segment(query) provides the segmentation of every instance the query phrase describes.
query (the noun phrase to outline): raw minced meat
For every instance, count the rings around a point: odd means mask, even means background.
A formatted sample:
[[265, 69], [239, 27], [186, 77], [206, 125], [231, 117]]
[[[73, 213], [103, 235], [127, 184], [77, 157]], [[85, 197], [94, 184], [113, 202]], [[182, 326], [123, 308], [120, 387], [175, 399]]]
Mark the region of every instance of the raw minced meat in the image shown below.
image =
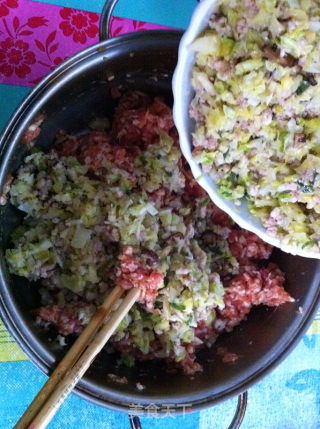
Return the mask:
[[146, 95], [138, 92], [129, 93], [121, 99], [115, 113], [111, 135], [121, 144], [126, 146], [129, 145], [147, 146], [158, 140], [159, 130], [168, 134], [173, 128], [174, 124], [170, 107], [165, 104], [162, 99], [156, 97], [151, 103]]
[[124, 288], [139, 287], [141, 291], [140, 299], [123, 320], [108, 343], [123, 354], [122, 361], [132, 364], [134, 359], [166, 359], [170, 365], [179, 366], [187, 375], [201, 370], [201, 365], [195, 360], [199, 347], [210, 346], [222, 331], [229, 331], [247, 317], [252, 306], [262, 304], [276, 306], [292, 300], [283, 288], [284, 276], [277, 266], [266, 263], [272, 249], [253, 234], [239, 229], [226, 214], [212, 204], [203, 190], [193, 178], [178, 148], [177, 134], [173, 124], [171, 109], [159, 98], [151, 99], [138, 91], [121, 97], [109, 131], [93, 131], [79, 137], [64, 134], [59, 136], [59, 141], [49, 153], [33, 150], [25, 160], [10, 188], [10, 202], [26, 214], [24, 221], [12, 234], [12, 246], [5, 252], [10, 272], [40, 283], [42, 306], [34, 312], [41, 326], [52, 325], [62, 335], [79, 334], [110, 290], [117, 284]]
[[217, 319], [224, 322], [223, 330], [230, 331], [242, 321], [245, 319], [253, 306], [262, 304], [270, 306], [277, 306], [285, 302], [292, 302], [293, 298], [282, 288], [285, 281], [284, 275], [278, 267], [274, 264], [270, 264], [261, 270], [253, 267], [250, 270], [236, 276], [232, 280], [225, 288], [224, 300], [225, 306], [223, 310], [220, 310]]
[[70, 307], [54, 305], [50, 305], [45, 307], [41, 307], [36, 313], [39, 318], [39, 322], [40, 324], [44, 322], [54, 325], [57, 329], [62, 335], [77, 334], [82, 331], [82, 326], [81, 321], [78, 316], [78, 311], [74, 307]]
[[229, 351], [228, 350], [226, 347], [221, 347], [221, 346], [217, 348], [217, 354], [222, 357], [222, 362], [226, 363], [227, 364], [234, 364], [237, 359], [239, 359], [239, 355], [236, 354]]
[[[134, 254], [132, 246], [125, 246], [119, 256], [119, 265], [116, 272], [116, 284], [126, 290], [135, 287], [139, 288], [140, 290], [139, 302], [145, 303], [147, 307], [153, 303], [158, 292], [158, 288], [163, 284], [164, 274], [156, 271], [148, 267], [143, 265], [139, 257]], [[158, 259], [157, 254], [155, 259]]]
[[272, 246], [264, 242], [260, 239], [253, 233], [245, 230], [239, 229], [234, 229], [228, 237], [228, 240], [231, 252], [236, 258], [239, 262], [245, 262], [248, 260], [266, 260], [270, 257], [272, 250]]

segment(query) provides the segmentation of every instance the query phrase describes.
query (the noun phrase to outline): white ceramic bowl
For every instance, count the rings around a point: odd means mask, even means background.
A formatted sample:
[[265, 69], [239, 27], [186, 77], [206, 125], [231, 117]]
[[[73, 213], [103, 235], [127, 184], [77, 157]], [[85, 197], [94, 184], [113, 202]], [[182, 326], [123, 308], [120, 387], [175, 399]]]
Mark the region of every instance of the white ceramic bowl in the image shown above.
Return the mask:
[[191, 73], [195, 58], [194, 52], [190, 47], [191, 44], [208, 25], [209, 17], [220, 2], [216, 0], [202, 0], [200, 4], [196, 7], [193, 14], [188, 28], [181, 40], [179, 48], [178, 61], [173, 78], [173, 91], [174, 99], [173, 114], [175, 123], [179, 134], [181, 150], [191, 168], [193, 175], [201, 186], [205, 189], [214, 203], [225, 212], [241, 227], [255, 233], [262, 239], [270, 244], [279, 248], [285, 252], [306, 257], [320, 259], [320, 253], [313, 252], [301, 249], [296, 246], [290, 246], [281, 242], [281, 240], [269, 234], [259, 221], [249, 213], [245, 201], [238, 207], [231, 201], [226, 200], [219, 195], [217, 187], [212, 178], [202, 172], [201, 166], [192, 158], [192, 133], [196, 123], [189, 117], [189, 105], [194, 95], [194, 91], [191, 84]]

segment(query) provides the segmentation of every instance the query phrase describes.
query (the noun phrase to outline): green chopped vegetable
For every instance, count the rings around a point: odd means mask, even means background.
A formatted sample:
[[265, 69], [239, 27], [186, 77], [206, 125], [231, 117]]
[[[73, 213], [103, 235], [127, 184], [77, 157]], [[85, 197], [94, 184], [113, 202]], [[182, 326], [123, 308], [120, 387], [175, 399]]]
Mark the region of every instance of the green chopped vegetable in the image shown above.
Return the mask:
[[[208, 43], [201, 56], [196, 56], [192, 72], [192, 82], [194, 93], [189, 107], [190, 115], [196, 122], [192, 134], [193, 145], [196, 153], [208, 152], [213, 154], [209, 159], [203, 155], [197, 159], [207, 176], [216, 184], [218, 193], [226, 200], [232, 200], [244, 209], [247, 203], [253, 222], [258, 221], [266, 232], [286, 246], [293, 246], [295, 252], [301, 249], [304, 243], [320, 233], [320, 88], [318, 84], [320, 77], [320, 59], [319, 55], [320, 37], [320, 4], [306, 0], [298, 0], [290, 3], [284, 0], [254, 0], [249, 9], [246, 0], [239, 0], [236, 5], [230, 0], [224, 0], [210, 17], [208, 27], [194, 43], [201, 47], [201, 37], [210, 37], [212, 50]], [[288, 203], [295, 205], [298, 212], [302, 211], [304, 218], [298, 223], [294, 221], [295, 210], [285, 210]], [[226, 44], [226, 52], [221, 54], [222, 44]]]
[[302, 246], [302, 250], [303, 249], [309, 246], [318, 245], [318, 241], [316, 240], [310, 240], [306, 241]]
[[280, 147], [279, 150], [282, 153], [284, 153], [285, 145], [286, 141], [289, 136], [289, 133], [286, 131], [281, 131], [279, 134]]
[[236, 75], [240, 75], [256, 70], [260, 69], [263, 65], [263, 61], [260, 59], [252, 59], [250, 60], [246, 60], [236, 65], [235, 71]]
[[173, 308], [177, 310], [184, 311], [186, 307], [184, 307], [186, 306], [182, 304], [178, 304], [174, 302], [170, 302], [170, 304]]
[[297, 95], [300, 95], [307, 90], [310, 86], [309, 82], [303, 81], [302, 82], [297, 89], [296, 92]]

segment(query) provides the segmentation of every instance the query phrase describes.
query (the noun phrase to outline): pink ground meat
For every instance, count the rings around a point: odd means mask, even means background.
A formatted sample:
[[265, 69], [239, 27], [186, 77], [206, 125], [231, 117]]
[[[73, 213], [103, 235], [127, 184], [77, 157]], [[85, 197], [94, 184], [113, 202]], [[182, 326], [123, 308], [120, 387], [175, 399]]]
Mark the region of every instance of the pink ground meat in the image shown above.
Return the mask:
[[22, 138], [23, 143], [25, 143], [28, 147], [39, 135], [41, 130], [40, 126], [44, 120], [45, 119], [45, 115], [41, 114], [39, 114], [35, 119], [33, 123], [29, 125], [29, 126], [24, 134]]
[[[87, 165], [89, 169], [95, 171], [103, 167], [108, 160], [118, 167], [130, 173], [132, 173], [134, 169], [134, 159], [140, 152], [139, 148], [125, 148], [114, 143], [112, 141], [109, 135], [103, 131], [93, 131], [88, 134], [79, 138], [75, 139], [71, 136], [57, 148], [59, 155], [64, 156], [74, 156], [83, 164]], [[134, 176], [132, 174], [132, 181], [135, 182]]]
[[213, 224], [218, 225], [222, 227], [231, 227], [233, 224], [232, 219], [224, 212], [212, 203], [209, 203], [207, 212], [210, 219]]
[[266, 260], [270, 257], [272, 250], [272, 246], [268, 244], [261, 240], [258, 236], [251, 232], [241, 229], [233, 229], [228, 238], [229, 246], [231, 251], [233, 255], [240, 263], [244, 263], [248, 260]]
[[137, 256], [133, 254], [133, 248], [129, 246], [124, 247], [124, 248], [119, 256], [119, 265], [116, 274], [116, 281], [119, 286], [126, 290], [135, 287], [140, 288], [141, 293], [139, 298], [139, 302], [146, 303], [147, 306], [151, 306], [158, 292], [158, 288], [163, 283], [164, 275], [149, 268], [144, 267], [142, 263]]
[[120, 144], [146, 146], [157, 140], [159, 135], [157, 131], [161, 130], [166, 133], [170, 133], [174, 126], [171, 109], [158, 96], [151, 102], [147, 96], [138, 92], [135, 92], [123, 97], [116, 110], [111, 133]]
[[63, 308], [57, 305], [48, 306], [42, 307], [37, 310], [37, 315], [41, 322], [47, 322], [53, 324], [61, 335], [77, 334], [81, 332], [82, 328], [81, 323], [77, 316], [77, 313], [74, 308], [63, 307]]
[[202, 371], [202, 367], [199, 363], [194, 360], [196, 360], [195, 347], [190, 344], [187, 347], [187, 353], [185, 357], [181, 362], [181, 367], [182, 367], [185, 374], [192, 375], [197, 372], [198, 372]]
[[234, 364], [235, 362], [239, 357], [238, 355], [229, 351], [228, 350], [226, 347], [218, 347], [217, 350], [217, 354], [222, 357], [222, 362], [225, 363], [230, 364]]
[[251, 270], [238, 275], [234, 277], [226, 288], [224, 298], [225, 308], [219, 312], [218, 320], [224, 322], [225, 330], [229, 332], [242, 321], [245, 320], [252, 307], [260, 304], [272, 306], [277, 306], [284, 303], [293, 301], [293, 298], [284, 290], [283, 285], [285, 280], [284, 275], [276, 265], [271, 263], [267, 267], [260, 270], [251, 266]]

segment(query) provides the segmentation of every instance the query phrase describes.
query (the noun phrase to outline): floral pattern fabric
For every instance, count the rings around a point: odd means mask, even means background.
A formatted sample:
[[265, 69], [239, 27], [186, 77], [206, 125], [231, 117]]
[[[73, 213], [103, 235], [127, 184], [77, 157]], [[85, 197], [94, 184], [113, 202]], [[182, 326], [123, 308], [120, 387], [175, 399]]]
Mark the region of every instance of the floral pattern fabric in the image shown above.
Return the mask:
[[18, 0], [0, 0], [0, 17], [3, 17], [8, 15], [10, 11], [10, 9], [13, 9], [18, 7]]
[[29, 50], [29, 45], [21, 40], [15, 40], [9, 37], [0, 43], [0, 72], [6, 77], [10, 77], [13, 75], [21, 79], [31, 72], [30, 65], [35, 64], [36, 60], [35, 54]]
[[98, 14], [68, 8], [63, 8], [60, 12], [60, 16], [62, 17], [63, 21], [59, 24], [59, 28], [63, 31], [64, 36], [68, 37], [72, 37], [74, 43], [78, 43], [85, 44], [88, 38], [94, 39], [98, 34], [98, 29], [97, 22], [100, 20]]
[[[81, 50], [99, 41], [99, 14], [85, 11], [35, 2], [28, 0], [0, 0], [0, 83], [24, 86], [34, 86], [47, 74], [64, 60]], [[150, 29], [161, 29], [167, 27], [128, 19], [113, 17], [111, 21], [110, 38], [125, 33]]]

